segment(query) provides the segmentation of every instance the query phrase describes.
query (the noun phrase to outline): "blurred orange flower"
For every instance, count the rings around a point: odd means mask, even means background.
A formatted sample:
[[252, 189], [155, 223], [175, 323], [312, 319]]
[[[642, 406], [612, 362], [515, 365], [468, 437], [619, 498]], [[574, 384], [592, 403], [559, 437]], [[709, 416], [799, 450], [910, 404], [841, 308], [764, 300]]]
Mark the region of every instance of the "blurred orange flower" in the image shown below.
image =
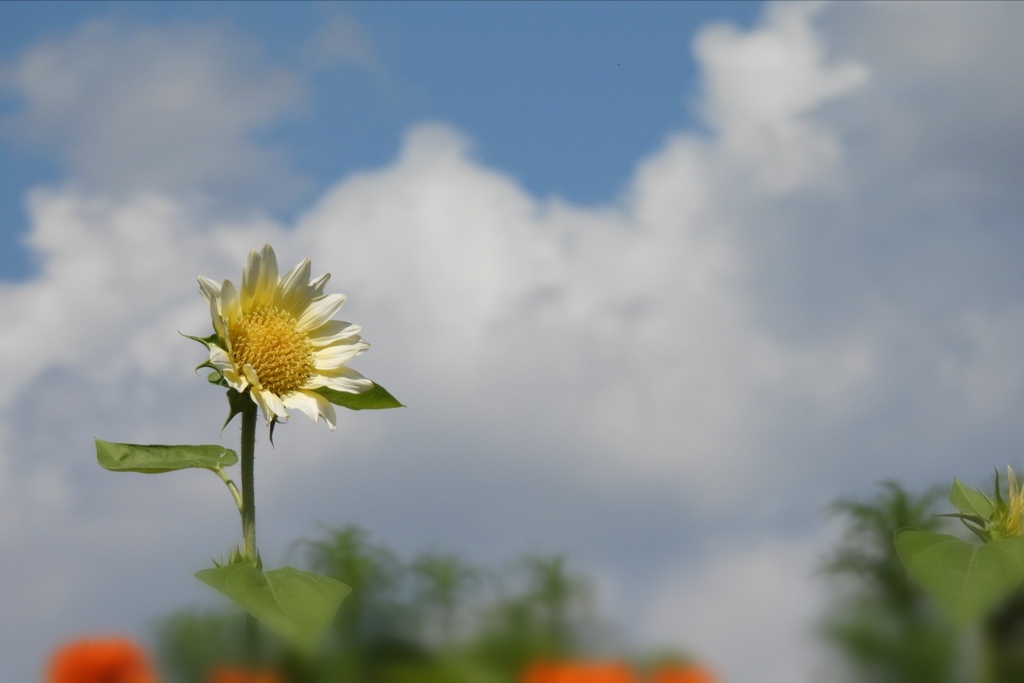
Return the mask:
[[280, 673], [272, 669], [253, 669], [229, 666], [217, 668], [208, 672], [207, 683], [283, 683], [283, 678]]
[[693, 665], [687, 666], [674, 666], [664, 667], [655, 671], [651, 678], [650, 683], [716, 683], [716, 678], [707, 670], [699, 666]]
[[630, 670], [625, 664], [616, 662], [603, 663], [555, 662], [537, 662], [528, 667], [523, 673], [520, 683], [636, 683], [636, 679]]
[[73, 641], [59, 648], [50, 660], [46, 681], [50, 683], [158, 683], [157, 674], [151, 667], [144, 651], [127, 638], [110, 638]]

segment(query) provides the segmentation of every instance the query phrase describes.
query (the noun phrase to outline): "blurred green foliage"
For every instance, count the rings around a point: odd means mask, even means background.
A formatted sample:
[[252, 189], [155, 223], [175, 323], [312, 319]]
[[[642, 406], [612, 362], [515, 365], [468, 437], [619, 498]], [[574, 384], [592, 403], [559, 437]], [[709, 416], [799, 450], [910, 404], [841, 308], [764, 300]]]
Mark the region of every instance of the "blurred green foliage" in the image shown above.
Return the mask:
[[[513, 683], [526, 664], [543, 659], [576, 659], [615, 650], [617, 643], [609, 624], [597, 617], [592, 580], [572, 569], [564, 555], [526, 555], [497, 571], [475, 565], [456, 553], [423, 552], [406, 561], [357, 526], [324, 527], [316, 535], [293, 544], [310, 570], [335, 578], [353, 587], [315, 656], [302, 656], [266, 637], [268, 660], [286, 671], [290, 683]], [[893, 537], [897, 529], [907, 527], [937, 531], [948, 521], [933, 514], [942, 492], [911, 493], [896, 482], [884, 482], [876, 496], [864, 499], [841, 499], [829, 508], [843, 523], [843, 534], [819, 568], [834, 596], [817, 627], [839, 666], [829, 669], [828, 683], [963, 683], [969, 679], [963, 638], [908, 575], [896, 553]], [[157, 655], [170, 683], [202, 683], [203, 670], [242, 656], [242, 623], [235, 613], [184, 610], [160, 620], [156, 627]], [[634, 667], [644, 671], [658, 663], [691, 661], [686, 655], [664, 652], [634, 659]]]
[[881, 483], [881, 490], [872, 499], [841, 499], [831, 506], [830, 512], [843, 520], [844, 534], [820, 568], [834, 590], [828, 610], [819, 625], [821, 636], [846, 669], [842, 673], [833, 670], [831, 680], [870, 683], [960, 683], [967, 680], [964, 643], [953, 625], [940, 614], [931, 600], [909, 576], [897, 554], [893, 538], [897, 529], [909, 527], [939, 532], [947, 521], [933, 514], [943, 492], [935, 489], [919, 494], [912, 493], [894, 481]]
[[[352, 588], [317, 653], [310, 658], [289, 650], [273, 639], [265, 637], [268, 660], [285, 670], [292, 683], [512, 683], [526, 664], [540, 658], [579, 658], [608, 644], [608, 630], [596, 613], [590, 579], [572, 570], [564, 556], [526, 556], [497, 572], [476, 566], [455, 553], [423, 552], [406, 562], [386, 546], [374, 542], [363, 528], [349, 526], [339, 528], [323, 527], [317, 536], [294, 543], [309, 570], [341, 580]], [[157, 655], [163, 672], [172, 683], [201, 683], [202, 673], [217, 664], [242, 658], [242, 621], [230, 614], [183, 610], [158, 621], [156, 629]]]

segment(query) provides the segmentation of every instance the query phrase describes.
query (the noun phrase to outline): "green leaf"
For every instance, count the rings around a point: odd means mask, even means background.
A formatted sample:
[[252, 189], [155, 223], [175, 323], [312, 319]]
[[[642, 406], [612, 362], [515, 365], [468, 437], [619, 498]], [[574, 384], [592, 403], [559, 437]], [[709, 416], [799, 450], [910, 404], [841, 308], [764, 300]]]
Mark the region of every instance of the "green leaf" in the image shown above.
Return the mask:
[[379, 384], [374, 383], [372, 388], [357, 394], [337, 391], [326, 387], [319, 388], [314, 391], [324, 397], [332, 403], [352, 410], [375, 409], [384, 409], [406, 407], [401, 403]]
[[955, 480], [950, 492], [949, 499], [950, 504], [962, 513], [980, 518], [987, 521], [992, 518], [995, 511], [995, 503], [985, 494], [977, 490], [966, 487], [959, 480]]
[[243, 563], [202, 570], [195, 574], [196, 578], [222, 593], [273, 631], [307, 652], [311, 652], [321, 636], [330, 624], [341, 602], [350, 592], [350, 587], [332, 578], [285, 567], [264, 573], [251, 564]]
[[1015, 538], [975, 545], [952, 536], [914, 529], [901, 529], [896, 532], [895, 541], [898, 554], [909, 573], [958, 622], [965, 624], [977, 621], [1019, 585], [1024, 577], [1024, 539]]
[[1000, 539], [989, 544], [994, 545], [1013, 557], [1017, 561], [1020, 568], [1021, 576], [1021, 580], [1024, 580], [1024, 537], [1017, 536]]
[[190, 468], [199, 468], [217, 471], [234, 464], [239, 460], [235, 451], [216, 445], [144, 445], [107, 442], [96, 438], [95, 442], [98, 462], [104, 468], [113, 471], [148, 473], [159, 473]]

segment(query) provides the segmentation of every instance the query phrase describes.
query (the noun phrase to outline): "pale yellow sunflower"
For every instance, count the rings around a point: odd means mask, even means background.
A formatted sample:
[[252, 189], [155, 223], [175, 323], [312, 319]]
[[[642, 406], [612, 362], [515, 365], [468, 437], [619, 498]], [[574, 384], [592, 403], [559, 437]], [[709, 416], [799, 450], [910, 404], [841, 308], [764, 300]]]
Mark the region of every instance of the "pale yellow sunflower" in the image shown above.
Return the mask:
[[1009, 465], [1007, 469], [1008, 481], [1008, 492], [1005, 515], [1001, 528], [1003, 537], [1024, 535], [1024, 528], [1022, 524], [1024, 520], [1024, 482], [1019, 487], [1016, 475]]
[[362, 328], [351, 323], [332, 319], [347, 298], [341, 294], [322, 294], [330, 274], [310, 279], [311, 260], [305, 259], [279, 279], [276, 255], [269, 244], [260, 251], [252, 250], [243, 271], [240, 291], [229, 279], [220, 284], [202, 276], [198, 277], [201, 292], [209, 304], [215, 335], [208, 339], [209, 363], [220, 373], [227, 385], [239, 392], [248, 392], [254, 402], [260, 407], [267, 422], [287, 420], [290, 408], [305, 413], [315, 424], [322, 416], [332, 431], [336, 427], [335, 406], [315, 390], [325, 387], [340, 392], [360, 393], [374, 387], [373, 382], [345, 365], [370, 346], [358, 335]]

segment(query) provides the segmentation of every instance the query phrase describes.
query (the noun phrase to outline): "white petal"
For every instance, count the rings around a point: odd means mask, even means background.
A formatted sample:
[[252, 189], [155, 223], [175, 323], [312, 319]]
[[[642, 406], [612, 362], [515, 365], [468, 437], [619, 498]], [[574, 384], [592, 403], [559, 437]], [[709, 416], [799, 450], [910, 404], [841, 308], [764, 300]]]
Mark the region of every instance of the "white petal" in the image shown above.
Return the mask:
[[229, 371], [235, 371], [235, 364], [226, 351], [217, 346], [212, 346], [210, 349], [210, 361], [220, 372]]
[[205, 298], [209, 305], [211, 314], [211, 318], [215, 331], [221, 338], [225, 337], [220, 311], [221, 284], [203, 276], [198, 276], [197, 278], [202, 296]]
[[305, 300], [309, 282], [311, 263], [308, 257], [295, 266], [282, 277], [275, 293], [275, 304], [283, 310], [290, 311], [297, 309]]
[[213, 299], [209, 300], [210, 314], [215, 333], [223, 340], [230, 345], [230, 341], [228, 340], [224, 323], [219, 310], [219, 294], [218, 297]]
[[318, 297], [322, 295], [326, 284], [331, 277], [330, 273], [325, 273], [309, 282], [310, 291], [308, 296], [311, 298]]
[[372, 388], [373, 382], [356, 371], [346, 367], [342, 367], [332, 371], [328, 374], [320, 374], [316, 376], [307, 384], [305, 388], [313, 389], [321, 387], [326, 387], [348, 393], [361, 393]]
[[220, 298], [221, 285], [215, 281], [200, 275], [197, 279], [199, 283], [201, 293], [207, 301], [212, 301]]
[[242, 311], [240, 299], [237, 291], [231, 281], [225, 280], [222, 285], [221, 289], [220, 304], [220, 314], [223, 320], [229, 327], [242, 316]]
[[265, 401], [265, 393], [253, 387], [250, 391], [250, 395], [253, 400], [261, 409], [265, 420], [267, 424], [270, 424], [271, 420], [275, 415]]
[[265, 244], [261, 251], [251, 250], [248, 256], [247, 262], [243, 269], [243, 276], [240, 296], [242, 309], [247, 312], [254, 307], [268, 301], [278, 283], [278, 267], [275, 253], [269, 244]]
[[362, 328], [359, 326], [348, 322], [337, 320], [329, 320], [323, 325], [309, 332], [310, 340], [314, 347], [320, 347], [327, 346], [351, 337], [357, 336]]
[[215, 346], [210, 349], [210, 361], [227, 381], [229, 386], [238, 391], [243, 391], [248, 385], [246, 378], [237, 371], [234, 363], [228, 354], [221, 348]]
[[249, 253], [243, 272], [240, 294], [241, 303], [243, 310], [250, 310], [258, 288], [262, 262], [260, 253], [253, 249]]
[[266, 404], [276, 416], [282, 420], [287, 420], [289, 416], [285, 407], [281, 399], [274, 393], [267, 391], [260, 391], [261, 394]]
[[255, 370], [251, 364], [246, 363], [241, 369], [245, 377], [253, 387], [262, 389], [262, 386]]
[[282, 400], [285, 407], [289, 409], [295, 409], [305, 414], [314, 424], [318, 424], [319, 414], [319, 407], [313, 392], [305, 392], [301, 390], [294, 392]]
[[276, 255], [271, 245], [265, 244], [262, 250], [262, 266], [258, 285], [257, 298], [260, 303], [270, 303], [279, 282], [279, 270]]
[[309, 305], [296, 322], [300, 330], [312, 330], [319, 327], [329, 320], [339, 310], [346, 300], [346, 296], [342, 294], [332, 294], [322, 296], [312, 300]]
[[354, 343], [340, 344], [319, 349], [313, 352], [314, 366], [318, 370], [331, 370], [343, 366], [358, 355], [364, 352], [370, 346], [367, 342], [360, 340]]
[[312, 394], [317, 402], [320, 415], [323, 416], [329, 427], [330, 431], [334, 431], [337, 420], [335, 407], [327, 399], [320, 395], [313, 392]]

